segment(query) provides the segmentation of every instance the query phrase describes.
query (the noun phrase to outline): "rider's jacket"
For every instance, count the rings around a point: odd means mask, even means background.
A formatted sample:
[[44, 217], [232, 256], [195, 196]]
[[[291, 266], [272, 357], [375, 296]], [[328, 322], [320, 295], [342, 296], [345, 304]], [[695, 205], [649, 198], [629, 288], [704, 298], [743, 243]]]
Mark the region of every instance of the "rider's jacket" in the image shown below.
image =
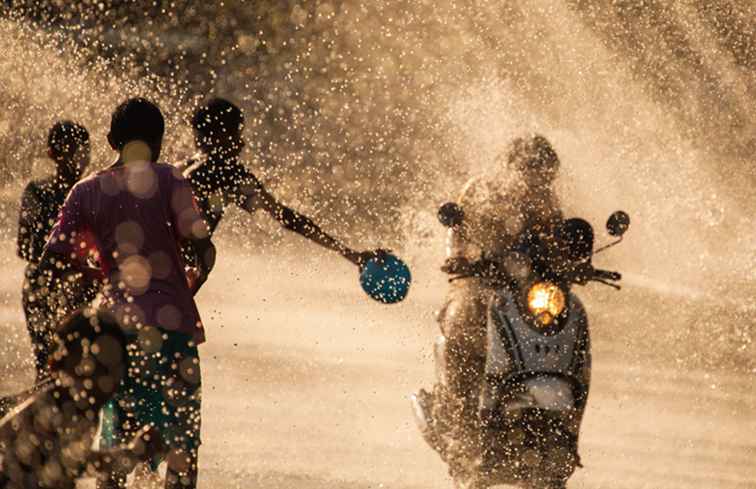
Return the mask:
[[552, 187], [529, 187], [517, 172], [511, 171], [504, 174], [498, 173], [492, 176], [472, 178], [466, 183], [457, 201], [465, 213], [462, 227], [450, 228], [447, 238], [447, 258], [465, 258], [470, 261], [486, 258], [504, 257], [509, 253], [525, 231], [545, 232], [562, 219], [558, 199]]

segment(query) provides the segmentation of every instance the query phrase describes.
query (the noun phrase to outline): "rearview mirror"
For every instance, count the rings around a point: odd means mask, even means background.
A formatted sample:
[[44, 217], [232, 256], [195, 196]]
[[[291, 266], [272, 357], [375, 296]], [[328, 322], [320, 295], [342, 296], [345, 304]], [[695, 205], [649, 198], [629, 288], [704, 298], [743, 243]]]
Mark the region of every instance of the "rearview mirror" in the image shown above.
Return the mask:
[[448, 202], [439, 207], [438, 213], [438, 218], [442, 225], [446, 227], [454, 227], [460, 225], [463, 221], [464, 217], [464, 213], [461, 207], [457, 204], [453, 202]]
[[611, 236], [620, 237], [626, 232], [629, 226], [630, 222], [629, 215], [625, 212], [620, 210], [615, 212], [611, 215], [607, 221], [606, 226], [608, 232]]

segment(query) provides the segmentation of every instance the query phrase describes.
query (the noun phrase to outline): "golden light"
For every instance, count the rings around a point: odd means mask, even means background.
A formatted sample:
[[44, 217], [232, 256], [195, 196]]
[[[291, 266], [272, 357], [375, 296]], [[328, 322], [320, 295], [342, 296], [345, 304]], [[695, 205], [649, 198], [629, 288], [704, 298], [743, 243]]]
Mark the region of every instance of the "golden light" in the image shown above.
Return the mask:
[[555, 318], [564, 310], [566, 303], [565, 293], [557, 285], [547, 282], [537, 282], [532, 286], [528, 292], [527, 302], [530, 313], [534, 315], [543, 326], [548, 325], [552, 323]]

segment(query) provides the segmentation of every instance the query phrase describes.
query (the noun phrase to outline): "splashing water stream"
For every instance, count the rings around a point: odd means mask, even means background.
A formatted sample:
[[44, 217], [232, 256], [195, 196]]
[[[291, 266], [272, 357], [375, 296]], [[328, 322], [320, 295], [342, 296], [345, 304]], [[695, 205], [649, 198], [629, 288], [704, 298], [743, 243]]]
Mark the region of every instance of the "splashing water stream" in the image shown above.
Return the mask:
[[[443, 237], [434, 215], [438, 204], [455, 197], [467, 177], [493, 171], [496, 157], [513, 137], [527, 131], [539, 131], [552, 141], [563, 163], [558, 192], [567, 214], [584, 216], [596, 226], [601, 241], [609, 240], [600, 229], [609, 213], [619, 208], [629, 211], [633, 222], [624, 244], [595, 260], [599, 266], [623, 271], [628, 287], [621, 295], [594, 289], [580, 291], [595, 312], [596, 341], [626, 352], [628, 372], [643, 365], [641, 350], [677, 363], [671, 382], [677, 382], [687, 367], [718, 367], [751, 376], [756, 371], [753, 314], [756, 309], [756, 192], [756, 105], [756, 7], [746, 1], [622, 2], [575, 0], [535, 0], [527, 2], [351, 2], [258, 2], [254, 6], [240, 1], [193, 12], [190, 2], [177, 1], [156, 17], [118, 22], [95, 13], [80, 30], [35, 23], [17, 15], [0, 19], [0, 100], [5, 110], [0, 119], [2, 242], [14, 237], [17, 200], [25, 180], [51, 169], [44, 155], [44, 137], [53, 120], [70, 117], [83, 123], [92, 133], [94, 167], [101, 168], [113, 157], [105, 142], [111, 109], [126, 97], [143, 94], [160, 102], [168, 122], [163, 160], [180, 161], [194, 153], [187, 121], [198, 100], [211, 92], [237, 100], [247, 113], [250, 165], [283, 200], [306, 210], [349, 243], [397, 246], [418, 265], [420, 281], [435, 284]], [[249, 232], [247, 216], [233, 215], [219, 237], [234, 259], [241, 259], [230, 238], [243, 236], [257, 254], [277, 256], [300, 245]], [[418, 304], [378, 318], [431, 324], [426, 310], [441, 302], [441, 292], [428, 285]], [[0, 331], [22, 331], [17, 313], [15, 284], [21, 276], [2, 279], [4, 305]], [[351, 303], [339, 310], [344, 315], [369, 312]], [[286, 298], [314, 305], [323, 292], [308, 289], [316, 299]], [[0, 261], [18, 267], [9, 250]], [[617, 382], [630, 382], [631, 373], [619, 372]]]

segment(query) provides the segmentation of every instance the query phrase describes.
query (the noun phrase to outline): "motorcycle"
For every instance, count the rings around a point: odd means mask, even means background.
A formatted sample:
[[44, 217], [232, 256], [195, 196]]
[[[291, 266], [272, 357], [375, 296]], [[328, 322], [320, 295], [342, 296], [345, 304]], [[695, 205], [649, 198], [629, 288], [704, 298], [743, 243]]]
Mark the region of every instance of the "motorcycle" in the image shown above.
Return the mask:
[[[425, 439], [450, 466], [450, 472], [458, 489], [481, 489], [500, 484], [516, 485], [528, 489], [564, 489], [568, 479], [580, 464], [577, 447], [579, 428], [586, 405], [590, 381], [591, 356], [587, 314], [571, 286], [597, 282], [619, 289], [620, 273], [593, 268], [591, 261], [593, 256], [621, 242], [630, 222], [629, 215], [619, 210], [609, 217], [605, 229], [617, 240], [595, 251], [593, 227], [580, 218], [567, 219], [547, 235], [530, 230], [526, 231], [513, 251], [513, 256], [520, 258], [518, 266], [488, 258], [469, 264], [455, 277], [478, 277], [491, 287], [492, 293], [487, 309], [485, 365], [477, 393], [477, 418], [474, 423], [478, 454], [459, 467], [445, 456], [441, 432], [450, 420], [433, 420], [425, 399], [416, 394], [412, 396], [413, 409], [418, 426]], [[446, 203], [439, 210], [439, 220], [447, 227], [462, 226], [465, 212], [455, 203]], [[437, 377], [440, 385], [445, 383], [443, 336], [436, 346]], [[527, 267], [527, 273], [512, 274], [512, 268]]]

